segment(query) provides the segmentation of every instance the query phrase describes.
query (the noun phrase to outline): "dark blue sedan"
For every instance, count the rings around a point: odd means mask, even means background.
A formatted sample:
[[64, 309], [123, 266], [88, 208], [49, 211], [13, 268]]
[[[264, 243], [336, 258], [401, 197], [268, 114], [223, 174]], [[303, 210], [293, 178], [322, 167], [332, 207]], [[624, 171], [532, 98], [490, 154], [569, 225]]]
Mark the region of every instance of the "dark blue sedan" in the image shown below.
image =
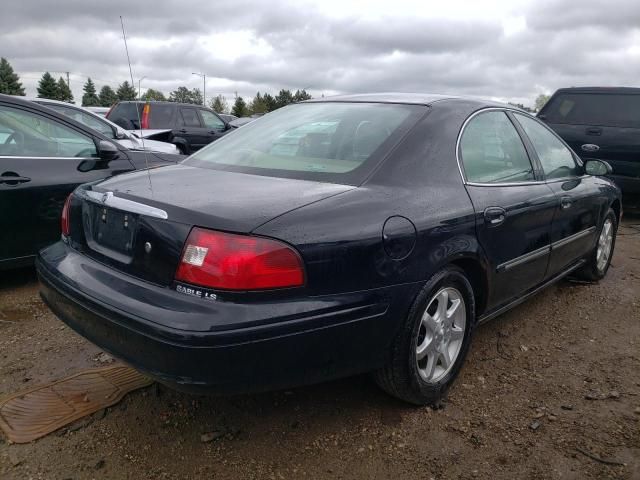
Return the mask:
[[62, 240], [41, 251], [37, 264], [44, 299], [59, 318], [105, 350], [160, 381], [180, 389], [231, 392], [257, 391], [310, 383], [369, 371], [390, 394], [415, 404], [437, 403], [458, 375], [477, 325], [507, 310], [569, 273], [594, 282], [604, 277], [610, 265], [621, 208], [619, 188], [602, 176], [611, 172], [608, 164], [595, 160], [583, 163], [555, 133], [530, 115], [506, 105], [473, 99], [431, 95], [379, 94], [326, 98], [289, 106], [255, 120], [176, 165], [132, 173], [80, 187], [67, 200], [62, 219]]

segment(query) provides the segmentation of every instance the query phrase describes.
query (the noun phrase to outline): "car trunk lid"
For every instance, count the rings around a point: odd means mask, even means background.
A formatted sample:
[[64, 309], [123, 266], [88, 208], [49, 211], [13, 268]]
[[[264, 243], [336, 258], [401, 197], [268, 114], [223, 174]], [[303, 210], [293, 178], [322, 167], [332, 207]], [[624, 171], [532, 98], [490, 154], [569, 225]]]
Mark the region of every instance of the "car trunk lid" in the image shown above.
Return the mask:
[[175, 165], [123, 175], [92, 185], [78, 192], [72, 213], [72, 240], [80, 246], [86, 254], [129, 274], [166, 286], [172, 282], [187, 237], [192, 227], [196, 226], [223, 231], [248, 234], [264, 223], [291, 210], [354, 188], [349, 186], [261, 176]]

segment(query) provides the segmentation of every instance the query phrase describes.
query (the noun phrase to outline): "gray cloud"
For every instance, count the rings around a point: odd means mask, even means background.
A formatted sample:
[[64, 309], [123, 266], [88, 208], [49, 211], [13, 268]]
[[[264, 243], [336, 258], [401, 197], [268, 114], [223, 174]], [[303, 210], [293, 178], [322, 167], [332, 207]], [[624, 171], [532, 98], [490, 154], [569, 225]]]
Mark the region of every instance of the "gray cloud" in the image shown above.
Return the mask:
[[[285, 1], [236, 0], [232, 2], [170, 1], [139, 2], [70, 0], [56, 4], [43, 0], [28, 0], [7, 3], [0, 18], [0, 55], [7, 57], [21, 76], [31, 95], [43, 70], [72, 72], [74, 92], [78, 99], [86, 76], [91, 76], [100, 87], [104, 82], [115, 86], [129, 77], [118, 16], [125, 16], [135, 77], [147, 76], [143, 85], [168, 92], [180, 85], [199, 86], [202, 82], [190, 72], [203, 71], [211, 76], [207, 86], [208, 94], [237, 92], [247, 95], [284, 88], [309, 88], [316, 96], [324, 92], [422, 91], [493, 96], [531, 104], [537, 93], [571, 85], [633, 85], [639, 76], [640, 3], [634, 0], [584, 1], [556, 0], [533, 1], [526, 9], [509, 14], [525, 18], [526, 28], [506, 36], [500, 19], [480, 21], [470, 17], [448, 18], [422, 18], [409, 12], [404, 16], [378, 19], [349, 17], [331, 18], [312, 7]], [[231, 56], [238, 31], [251, 33], [257, 45]], [[216, 33], [219, 44], [205, 44], [205, 38]], [[261, 52], [268, 46], [270, 53]]]

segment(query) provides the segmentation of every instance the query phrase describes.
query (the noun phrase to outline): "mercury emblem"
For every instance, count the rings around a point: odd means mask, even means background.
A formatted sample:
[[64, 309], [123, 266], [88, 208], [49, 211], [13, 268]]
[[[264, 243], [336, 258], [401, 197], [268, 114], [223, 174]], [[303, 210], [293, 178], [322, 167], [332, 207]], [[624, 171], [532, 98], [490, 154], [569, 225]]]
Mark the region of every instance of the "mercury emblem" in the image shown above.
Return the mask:
[[144, 249], [147, 254], [151, 252], [152, 248], [152, 246], [150, 242], [145, 242]]

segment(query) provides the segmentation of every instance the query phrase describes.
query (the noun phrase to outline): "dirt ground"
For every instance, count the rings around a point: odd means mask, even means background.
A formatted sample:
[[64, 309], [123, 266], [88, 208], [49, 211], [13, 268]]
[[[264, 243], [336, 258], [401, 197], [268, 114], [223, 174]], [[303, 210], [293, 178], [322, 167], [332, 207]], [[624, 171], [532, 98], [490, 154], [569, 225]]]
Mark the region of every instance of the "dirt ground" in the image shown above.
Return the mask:
[[[443, 409], [415, 408], [396, 401], [378, 390], [366, 376], [283, 392], [237, 397], [197, 397], [154, 386], [130, 394], [119, 404], [32, 443], [18, 446], [0, 438], [0, 479], [329, 479], [393, 478], [398, 479], [640, 479], [640, 216], [627, 217], [620, 229], [615, 255], [607, 278], [598, 284], [581, 284], [564, 281], [478, 330], [466, 364]], [[99, 350], [64, 326], [41, 303], [33, 270], [0, 275], [0, 396], [100, 365]]]

